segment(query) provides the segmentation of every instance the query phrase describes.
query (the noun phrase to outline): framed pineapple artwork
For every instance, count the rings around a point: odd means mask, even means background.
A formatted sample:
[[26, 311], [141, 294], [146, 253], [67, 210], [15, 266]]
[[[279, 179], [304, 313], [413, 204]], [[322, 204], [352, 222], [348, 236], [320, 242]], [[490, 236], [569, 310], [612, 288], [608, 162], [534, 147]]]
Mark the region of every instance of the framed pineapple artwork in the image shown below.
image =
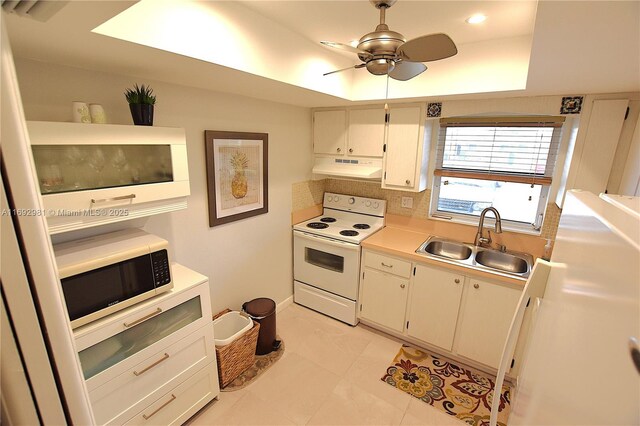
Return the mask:
[[211, 227], [262, 214], [268, 213], [268, 134], [264, 133], [230, 132], [205, 130], [205, 146], [207, 173], [209, 225]]

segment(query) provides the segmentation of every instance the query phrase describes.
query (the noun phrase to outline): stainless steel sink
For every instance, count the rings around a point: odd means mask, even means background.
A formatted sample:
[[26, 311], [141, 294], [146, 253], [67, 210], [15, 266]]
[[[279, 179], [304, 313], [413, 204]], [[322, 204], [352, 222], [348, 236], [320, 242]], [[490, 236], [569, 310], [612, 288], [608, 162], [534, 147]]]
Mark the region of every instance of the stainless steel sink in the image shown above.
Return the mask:
[[476, 253], [475, 260], [478, 264], [491, 268], [500, 270], [504, 272], [522, 274], [528, 272], [529, 266], [526, 260], [519, 256], [513, 254], [492, 250], [481, 250]]
[[525, 253], [511, 252], [504, 252], [471, 244], [439, 237], [429, 237], [416, 251], [416, 253], [441, 261], [452, 264], [468, 267], [468, 268], [502, 275], [513, 276], [520, 278], [527, 278], [531, 270], [533, 263], [533, 259], [531, 255]]
[[472, 253], [472, 248], [462, 243], [452, 241], [436, 240], [428, 243], [424, 248], [424, 252], [437, 256], [443, 257], [456, 260], [465, 260], [470, 258]]

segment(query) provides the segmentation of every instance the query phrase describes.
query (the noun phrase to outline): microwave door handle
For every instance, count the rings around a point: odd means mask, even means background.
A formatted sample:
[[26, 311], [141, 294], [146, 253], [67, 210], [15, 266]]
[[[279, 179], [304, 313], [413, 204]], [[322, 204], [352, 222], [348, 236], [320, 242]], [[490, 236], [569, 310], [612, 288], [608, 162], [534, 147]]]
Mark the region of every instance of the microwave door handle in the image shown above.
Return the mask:
[[349, 243], [336, 240], [320, 236], [310, 234], [302, 232], [296, 234], [301, 238], [312, 241], [316, 241], [320, 240], [322, 243], [346, 249], [357, 251], [359, 248], [358, 244]]

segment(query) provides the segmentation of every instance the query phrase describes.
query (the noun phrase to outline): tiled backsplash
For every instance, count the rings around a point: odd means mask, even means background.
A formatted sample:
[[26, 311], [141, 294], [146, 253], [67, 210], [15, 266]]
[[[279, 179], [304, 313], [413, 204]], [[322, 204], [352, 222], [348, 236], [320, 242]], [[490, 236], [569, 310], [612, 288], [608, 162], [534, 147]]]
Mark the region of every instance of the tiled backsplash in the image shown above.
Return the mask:
[[[302, 210], [323, 203], [323, 195], [325, 191], [329, 192], [361, 196], [387, 200], [387, 213], [403, 216], [427, 219], [431, 194], [429, 189], [419, 193], [390, 190], [381, 189], [380, 183], [372, 182], [335, 179], [326, 179], [315, 181], [307, 181], [294, 184], [292, 190], [292, 211]], [[553, 203], [549, 203], [547, 207], [544, 221], [540, 237], [554, 239], [557, 231], [561, 210]], [[402, 197], [413, 197], [413, 207], [408, 209], [401, 206]]]

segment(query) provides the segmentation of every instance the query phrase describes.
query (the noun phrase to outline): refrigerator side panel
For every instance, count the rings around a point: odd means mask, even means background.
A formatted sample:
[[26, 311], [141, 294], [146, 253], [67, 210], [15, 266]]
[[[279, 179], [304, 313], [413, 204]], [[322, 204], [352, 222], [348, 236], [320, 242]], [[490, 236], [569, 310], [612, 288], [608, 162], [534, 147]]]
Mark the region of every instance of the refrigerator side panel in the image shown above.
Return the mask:
[[541, 305], [509, 421], [509, 425], [554, 424], [578, 425], [605, 424], [638, 424], [640, 412], [640, 377], [633, 366], [628, 347], [628, 338], [640, 336], [640, 249], [640, 222], [637, 217], [587, 192], [571, 191], [567, 196], [554, 249], [546, 292]]

